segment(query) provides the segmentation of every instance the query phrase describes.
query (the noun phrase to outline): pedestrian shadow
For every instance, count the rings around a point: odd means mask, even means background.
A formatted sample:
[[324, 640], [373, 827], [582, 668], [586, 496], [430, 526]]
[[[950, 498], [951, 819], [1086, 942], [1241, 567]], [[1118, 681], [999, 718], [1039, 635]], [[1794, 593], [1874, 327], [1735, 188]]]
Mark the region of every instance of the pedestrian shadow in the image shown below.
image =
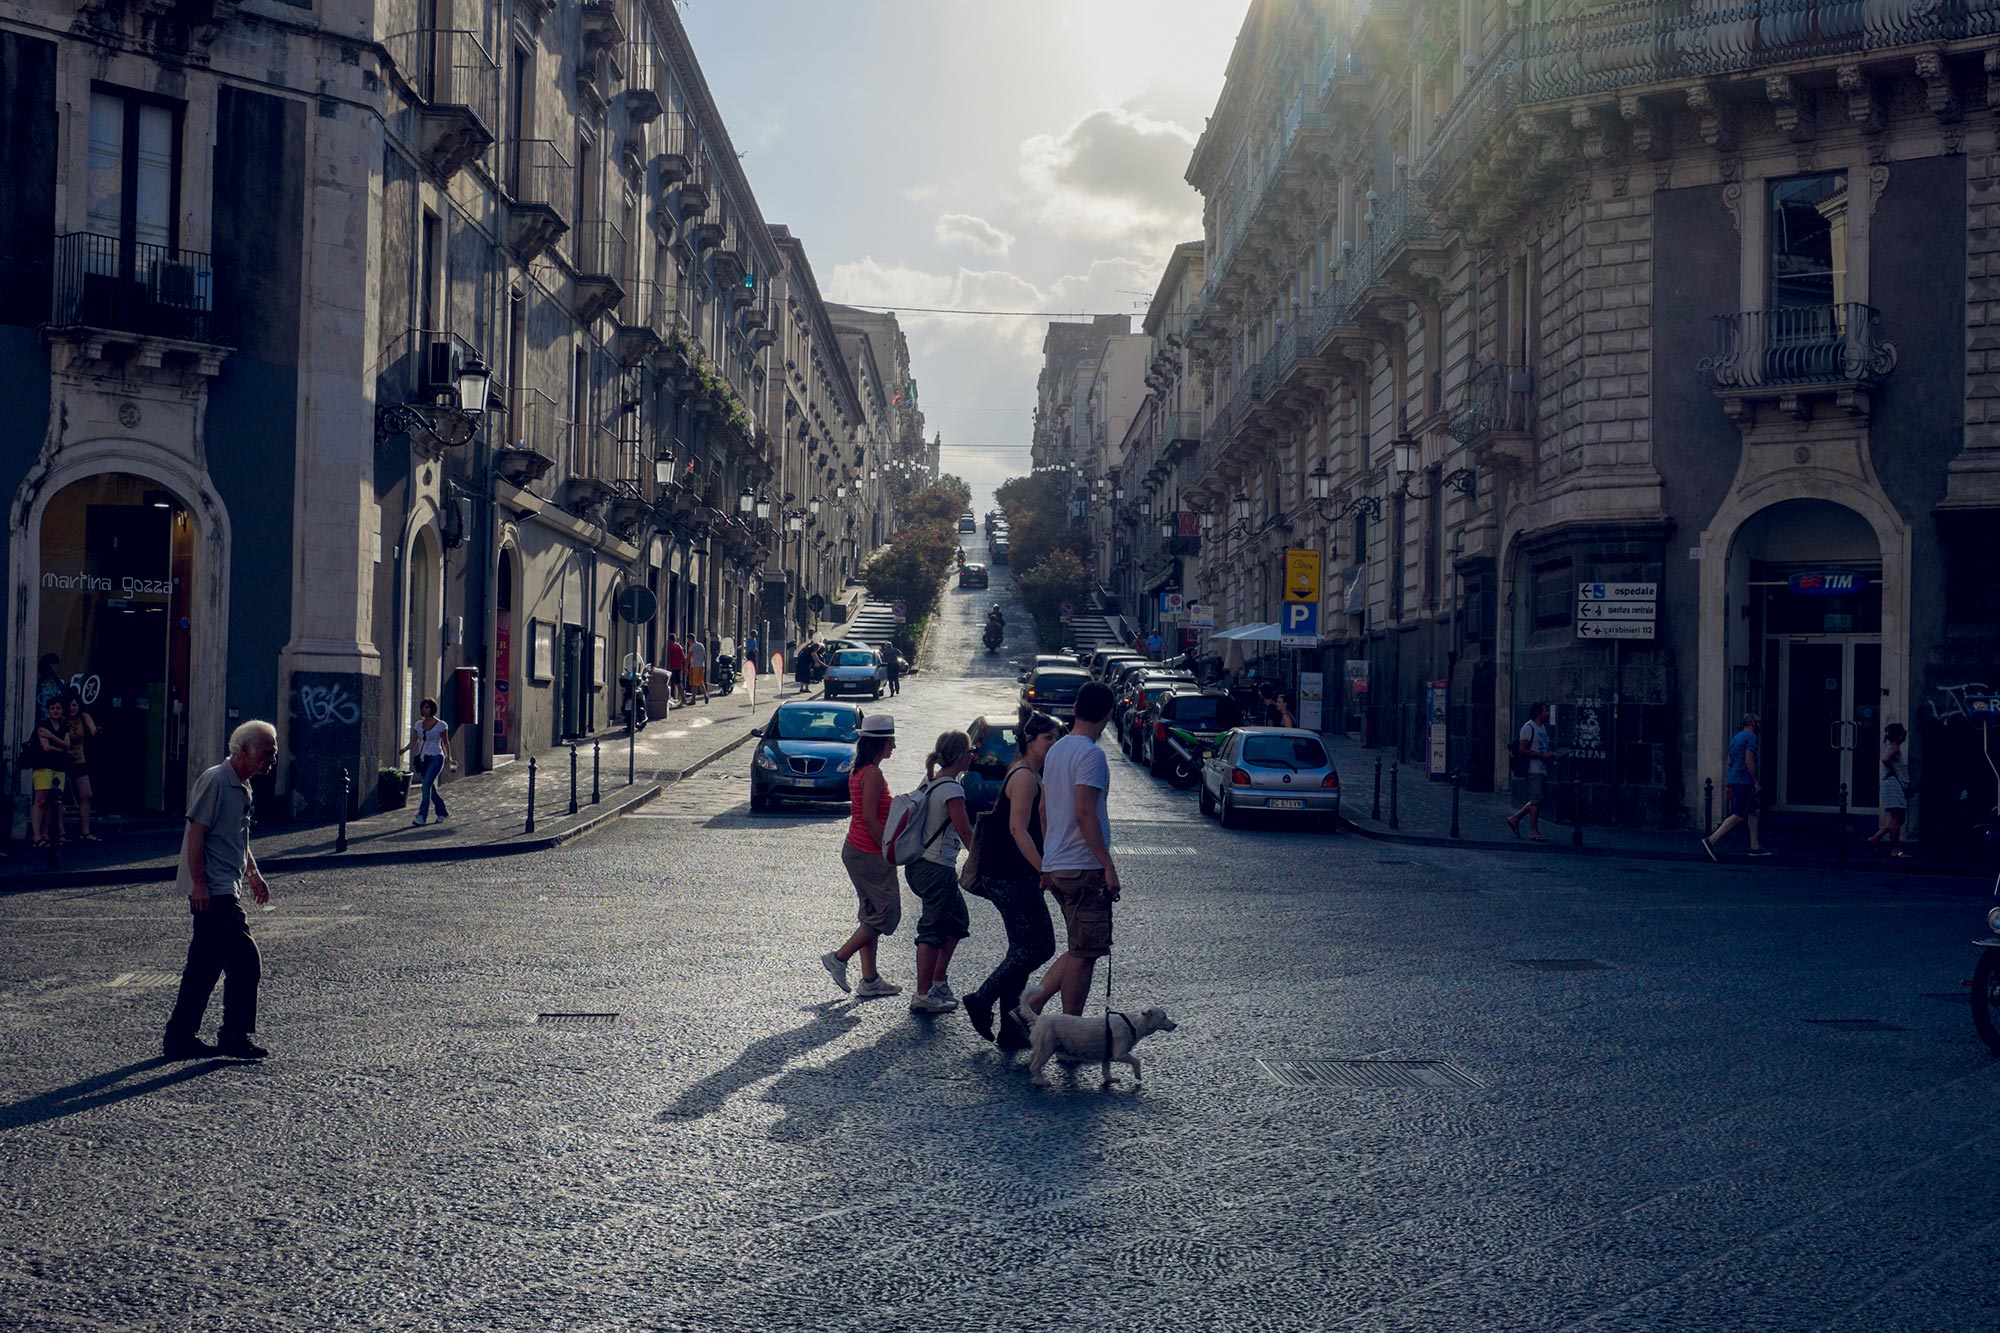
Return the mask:
[[792, 1060], [832, 1042], [861, 1023], [855, 1012], [863, 1002], [854, 1000], [836, 1000], [805, 1008], [815, 1016], [805, 1024], [751, 1043], [733, 1062], [682, 1091], [656, 1118], [661, 1121], [698, 1119], [717, 1112], [732, 1096], [751, 1084], [781, 1072]]
[[[189, 1081], [240, 1062], [216, 1059], [193, 1062], [171, 1061], [161, 1056], [133, 1063], [44, 1093], [31, 1096], [0, 1107], [0, 1129], [26, 1127], [153, 1093]], [[162, 1072], [134, 1082], [125, 1081], [154, 1070]]]
[[[919, 1057], [936, 1058], [941, 1036], [935, 1022], [914, 1020], [894, 1027], [873, 1043], [851, 1049], [823, 1066], [789, 1068], [770, 1085], [762, 1099], [781, 1108], [784, 1117], [770, 1129], [770, 1139], [783, 1142], [807, 1142], [827, 1135], [848, 1115], [863, 1109], [875, 1087]], [[898, 1098], [910, 1091], [907, 1079], [898, 1085]]]

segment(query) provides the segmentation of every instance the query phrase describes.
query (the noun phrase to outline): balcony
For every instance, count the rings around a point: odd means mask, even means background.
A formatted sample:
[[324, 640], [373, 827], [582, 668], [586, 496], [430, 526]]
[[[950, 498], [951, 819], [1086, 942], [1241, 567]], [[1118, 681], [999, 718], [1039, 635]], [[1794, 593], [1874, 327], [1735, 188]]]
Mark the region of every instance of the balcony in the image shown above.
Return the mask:
[[55, 238], [55, 287], [48, 336], [73, 345], [85, 361], [124, 360], [139, 368], [158, 369], [170, 358], [190, 364], [199, 375], [214, 376], [227, 353], [224, 323], [216, 306], [216, 278], [210, 255], [86, 233], [71, 233]]
[[626, 237], [610, 219], [600, 219], [585, 224], [576, 236], [574, 312], [579, 320], [586, 323], [615, 308], [626, 297], [624, 282], [629, 281]]
[[652, 360], [664, 345], [668, 315], [678, 316], [673, 291], [654, 280], [644, 280], [637, 283], [622, 306], [609, 348], [615, 361], [621, 366], [630, 367]]
[[707, 212], [712, 202], [711, 191], [706, 183], [691, 176], [680, 183], [674, 209], [681, 221], [685, 222], [701, 216]]
[[448, 180], [492, 146], [499, 121], [500, 67], [477, 33], [461, 30], [420, 29], [387, 37], [382, 41], [396, 75], [415, 99], [415, 146], [429, 168], [443, 180]]
[[1924, 4], [1909, 0], [1850, 0], [1841, 4], [1816, 0], [1747, 0], [1741, 3], [1692, 5], [1683, 0], [1623, 0], [1530, 25], [1523, 48], [1524, 100], [1540, 103], [1654, 84], [1681, 86], [1710, 78], [1806, 60], [1835, 64], [1834, 58], [1950, 41], [1991, 33], [1995, 14], [1984, 4]]
[[1454, 439], [1469, 448], [1480, 463], [1489, 469], [1523, 475], [1532, 463], [1536, 409], [1533, 371], [1491, 360], [1481, 364], [1467, 380], [1451, 416], [1449, 429]]
[[538, 390], [523, 388], [515, 391], [513, 407], [513, 445], [495, 449], [494, 462], [496, 474], [513, 485], [524, 488], [531, 486], [549, 472], [559, 460], [570, 456], [573, 425], [560, 411], [554, 399]]
[[551, 249], [570, 228], [566, 211], [573, 194], [573, 166], [553, 141], [536, 139], [513, 141], [509, 146], [504, 207], [505, 242], [523, 265], [529, 265]]
[[1752, 424], [1758, 405], [1769, 404], [1799, 420], [1809, 420], [1815, 399], [1830, 399], [1836, 408], [1852, 416], [1867, 416], [1872, 391], [1896, 367], [1897, 349], [1877, 336], [1878, 312], [1866, 305], [1851, 302], [1820, 306], [1781, 308], [1715, 316], [1716, 351], [1698, 364], [1698, 373], [1719, 395], [1726, 414], [1741, 425]]
[[1456, 99], [1442, 123], [1435, 130], [1417, 174], [1426, 195], [1438, 201], [1471, 163], [1483, 157], [1485, 149], [1506, 126], [1517, 103], [1521, 67], [1518, 30], [1510, 30]]
[[1192, 411], [1174, 411], [1161, 413], [1160, 436], [1163, 442], [1163, 459], [1173, 461], [1186, 456], [1198, 448], [1201, 438], [1201, 424], [1200, 413]]
[[1296, 194], [1316, 181], [1331, 183], [1330, 158], [1336, 146], [1334, 120], [1317, 109], [1307, 91], [1302, 90], [1280, 114], [1268, 152], [1257, 162], [1245, 157], [1226, 175], [1220, 194], [1228, 212], [1219, 215], [1215, 267], [1207, 288], [1212, 291], [1223, 289], [1231, 262], [1240, 250], [1252, 250], [1281, 241], [1278, 233], [1297, 225], [1302, 210]]
[[615, 0], [584, 0], [579, 9], [580, 33], [584, 49], [588, 53], [614, 49], [623, 45], [626, 36]]
[[572, 450], [561, 494], [561, 505], [577, 517], [595, 522], [599, 509], [617, 492], [613, 482], [617, 469], [618, 443], [614, 434], [605, 427], [578, 423], [572, 434]]

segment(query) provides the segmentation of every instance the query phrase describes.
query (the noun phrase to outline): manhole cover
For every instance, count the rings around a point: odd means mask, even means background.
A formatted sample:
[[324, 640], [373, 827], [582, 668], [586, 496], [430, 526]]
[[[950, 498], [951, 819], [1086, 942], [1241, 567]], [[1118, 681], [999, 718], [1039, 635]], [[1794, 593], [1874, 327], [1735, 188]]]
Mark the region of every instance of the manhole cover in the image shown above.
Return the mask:
[[1260, 1059], [1255, 1062], [1262, 1075], [1284, 1087], [1304, 1089], [1333, 1088], [1479, 1088], [1485, 1086], [1452, 1062], [1437, 1060], [1380, 1060], [1374, 1059], [1277, 1061]]
[[1598, 960], [1586, 958], [1543, 958], [1539, 959], [1518, 959], [1508, 960], [1515, 966], [1530, 970], [1553, 972], [1581, 972], [1601, 970], [1612, 970], [1612, 965]]
[[1910, 1029], [1877, 1019], [1870, 1018], [1864, 1019], [1842, 1018], [1840, 1019], [1814, 1019], [1804, 1020], [1810, 1024], [1843, 1031], [1861, 1031], [1904, 1032]]
[[602, 1013], [537, 1013], [536, 1024], [547, 1027], [570, 1029], [603, 1027], [615, 1024], [619, 1016], [616, 1012]]
[[155, 988], [179, 985], [180, 973], [165, 971], [137, 971], [122, 973], [105, 983], [110, 987], [133, 988]]

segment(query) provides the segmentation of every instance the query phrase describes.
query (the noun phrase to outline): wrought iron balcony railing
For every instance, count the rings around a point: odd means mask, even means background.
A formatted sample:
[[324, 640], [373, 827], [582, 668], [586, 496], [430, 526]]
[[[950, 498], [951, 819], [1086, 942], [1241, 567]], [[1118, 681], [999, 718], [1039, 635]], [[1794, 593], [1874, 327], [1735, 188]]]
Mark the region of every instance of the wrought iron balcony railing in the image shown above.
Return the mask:
[[1819, 0], [1621, 0], [1534, 23], [1528, 28], [1523, 48], [1525, 100], [1556, 100], [1651, 83], [1694, 80], [1776, 64], [1950, 40], [1992, 32], [2000, 27], [2000, 16], [1979, 0], [1852, 0], [1828, 4]]
[[1450, 423], [1451, 434], [1460, 444], [1469, 444], [1486, 436], [1503, 433], [1524, 434], [1532, 431], [1535, 413], [1534, 373], [1525, 367], [1490, 361], [1481, 365], [1465, 384]]
[[1510, 29], [1478, 70], [1435, 131], [1417, 174], [1425, 192], [1434, 199], [1493, 139], [1506, 124], [1517, 103], [1521, 67], [1519, 29]]
[[1822, 386], [1834, 389], [1871, 387], [1889, 374], [1897, 362], [1896, 348], [1877, 336], [1878, 313], [1867, 305], [1851, 302], [1820, 306], [1780, 308], [1715, 316], [1716, 346], [1713, 354], [1699, 362], [1698, 373], [1718, 391], [1795, 390]]
[[423, 28], [385, 37], [381, 41], [396, 70], [420, 100], [430, 107], [462, 106], [472, 113], [486, 130], [490, 143], [492, 131], [499, 127], [500, 67], [476, 31]]
[[510, 142], [507, 165], [507, 193], [514, 203], [551, 208], [568, 224], [574, 193], [572, 164], [554, 141], [543, 139], [518, 139]]
[[224, 339], [225, 323], [216, 306], [214, 269], [210, 255], [89, 233], [72, 233], [56, 237], [54, 298], [50, 323], [56, 328], [85, 327], [219, 345]]

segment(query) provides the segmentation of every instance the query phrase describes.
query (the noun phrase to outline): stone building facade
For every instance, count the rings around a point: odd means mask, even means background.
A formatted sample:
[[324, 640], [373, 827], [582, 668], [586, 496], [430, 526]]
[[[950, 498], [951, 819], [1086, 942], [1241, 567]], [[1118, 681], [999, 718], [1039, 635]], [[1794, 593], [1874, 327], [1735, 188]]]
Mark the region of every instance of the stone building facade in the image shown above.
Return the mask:
[[[238, 717], [273, 718], [285, 753], [268, 808], [331, 813], [346, 770], [364, 799], [407, 735], [418, 699], [437, 697], [466, 768], [478, 769], [616, 721], [624, 661], [657, 659], [668, 633], [731, 643], [756, 627], [767, 643], [807, 634], [854, 564], [835, 544], [780, 541], [788, 493], [826, 531], [878, 537], [893, 519], [871, 470], [858, 394], [797, 239], [765, 222], [673, 5], [663, 0], [321, 0], [175, 4], [0, 2], [0, 243], [16, 277], [0, 300], [0, 371], [15, 407], [0, 459], [12, 499], [6, 717], [33, 712], [38, 659], [51, 652], [106, 724], [100, 806], [121, 813], [171, 813]], [[612, 614], [627, 587], [650, 590], [659, 615], [637, 627]]]
[[[1965, 827], [1995, 797], [1970, 716], [1990, 691], [1997, 606], [1975, 552], [1996, 500], [1986, 272], [1993, 208], [1995, 20], [1988, 7], [1611, 4], [1257, 2], [1249, 9], [1221, 97], [1187, 173], [1205, 199], [1206, 279], [1193, 328], [1206, 420], [1191, 503], [1227, 517], [1202, 551], [1203, 574], [1219, 588], [1218, 627], [1277, 619], [1277, 573], [1286, 547], [1315, 547], [1326, 558], [1317, 645], [1278, 654], [1272, 666], [1325, 674], [1329, 724], [1419, 754], [1431, 746], [1430, 687], [1444, 683], [1449, 766], [1504, 788], [1507, 744], [1531, 701], [1551, 700], [1566, 750], [1562, 799], [1585, 801], [1591, 818], [1672, 824], [1698, 819], [1739, 715], [1762, 713], [1774, 805], [1804, 814], [1875, 808], [1882, 727], [1907, 722], [1937, 833]], [[1591, 604], [1596, 584], [1655, 589], [1652, 614]]]

